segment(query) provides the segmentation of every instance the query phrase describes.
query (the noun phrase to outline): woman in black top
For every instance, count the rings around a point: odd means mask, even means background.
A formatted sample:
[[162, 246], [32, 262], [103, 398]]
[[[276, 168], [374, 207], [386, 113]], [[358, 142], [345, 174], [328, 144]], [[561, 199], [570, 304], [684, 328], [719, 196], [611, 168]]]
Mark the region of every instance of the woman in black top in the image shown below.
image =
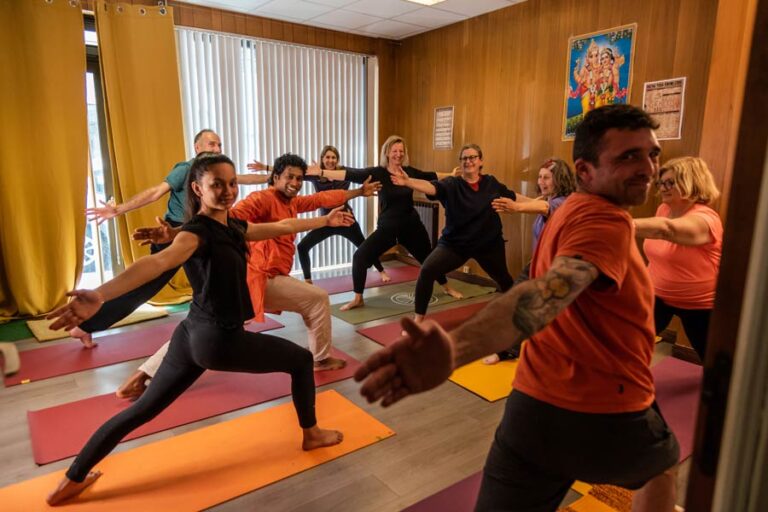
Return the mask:
[[507, 269], [501, 219], [491, 204], [493, 200], [502, 197], [516, 200], [516, 193], [490, 175], [482, 174], [483, 157], [481, 148], [475, 144], [467, 144], [461, 148], [459, 157], [462, 173], [459, 177], [449, 177], [442, 180], [427, 181], [409, 176], [405, 173], [396, 174], [391, 177], [393, 183], [425, 193], [429, 199], [439, 200], [445, 209], [446, 222], [437, 246], [422, 264], [415, 290], [415, 321], [420, 322], [426, 313], [434, 282], [439, 277], [461, 266], [470, 258], [474, 258], [495, 282], [503, 293], [511, 287], [514, 282]]
[[[382, 187], [379, 193], [380, 210], [377, 228], [360, 246], [353, 257], [353, 281], [355, 296], [351, 302], [341, 307], [342, 311], [364, 306], [363, 293], [365, 286], [367, 268], [386, 251], [397, 244], [402, 245], [417, 260], [422, 263], [430, 253], [431, 249], [428, 235], [414, 207], [413, 193], [409, 188], [392, 183], [390, 176], [403, 173], [413, 178], [427, 180], [435, 180], [439, 178], [435, 172], [424, 172], [410, 166], [405, 141], [399, 136], [391, 135], [382, 146], [379, 166], [363, 169], [352, 169], [333, 171], [322, 171], [322, 176], [337, 180], [346, 180], [356, 183], [362, 183], [368, 178], [381, 183]], [[442, 275], [436, 280], [442, 284], [445, 292], [460, 299], [462, 295], [448, 286], [446, 277]], [[308, 175], [319, 171], [310, 169]]]
[[[332, 236], [338, 235], [345, 238], [358, 248], [365, 240], [360, 224], [356, 220], [351, 226], [331, 227], [324, 227], [313, 230], [303, 236], [296, 248], [305, 282], [312, 284], [310, 251], [313, 247]], [[314, 176], [306, 175], [304, 180], [312, 183], [316, 193], [328, 190], [348, 190], [350, 186], [350, 181], [342, 180], [332, 180], [324, 176], [325, 171], [338, 170], [339, 150], [332, 145], [326, 145], [320, 153], [320, 176]], [[378, 270], [382, 282], [388, 283], [391, 279], [384, 269], [379, 259], [377, 257], [372, 265]], [[260, 162], [256, 161], [248, 165], [249, 169], [258, 170], [269, 170], [269, 166]], [[351, 206], [347, 202], [344, 206], [344, 210], [353, 214]], [[330, 210], [320, 208], [321, 214], [326, 215]]]
[[58, 318], [50, 327], [71, 329], [96, 313], [105, 301], [128, 291], [152, 279], [167, 269], [183, 263], [194, 292], [189, 314], [174, 331], [168, 352], [148, 389], [132, 406], [116, 415], [96, 431], [72, 464], [58, 487], [48, 498], [48, 504], [55, 505], [79, 494], [101, 476], [101, 472], [92, 470], [127, 434], [156, 416], [167, 407], [207, 369], [255, 373], [284, 372], [291, 374], [293, 402], [303, 431], [303, 449], [308, 450], [340, 443], [343, 435], [338, 431], [319, 429], [315, 415], [315, 395], [312, 356], [309, 351], [279, 337], [248, 332], [243, 329], [243, 322], [254, 315], [246, 282], [246, 241], [261, 240], [329, 225], [350, 225], [352, 217], [338, 209], [327, 216], [313, 219], [287, 219], [279, 222], [256, 225], [229, 217], [228, 211], [237, 197], [237, 182], [234, 165], [227, 156], [206, 154], [198, 157], [192, 165], [187, 182], [187, 221], [167, 250], [140, 259], [123, 273], [94, 290], [76, 290], [69, 293], [72, 298], [68, 304], [52, 312], [48, 318]]

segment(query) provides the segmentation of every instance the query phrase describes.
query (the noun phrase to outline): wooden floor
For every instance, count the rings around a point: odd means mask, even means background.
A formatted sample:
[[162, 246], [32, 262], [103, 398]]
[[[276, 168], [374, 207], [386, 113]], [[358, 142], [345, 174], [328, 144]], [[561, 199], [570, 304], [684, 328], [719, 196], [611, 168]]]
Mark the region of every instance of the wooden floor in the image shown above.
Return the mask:
[[[504, 401], [490, 403], [450, 382], [429, 393], [411, 397], [388, 409], [368, 405], [358, 393], [358, 385], [349, 379], [319, 389], [335, 389], [395, 431], [396, 436], [213, 508], [218, 511], [266, 510], [271, 511], [348, 511], [353, 512], [398, 511], [480, 470], [503, 411]], [[0, 390], [0, 487], [65, 468], [71, 463], [70, 459], [38, 467], [33, 461], [25, 411], [49, 407], [114, 391], [120, 383], [134, 371], [141, 361], [130, 361], [119, 364]], [[376, 351], [380, 346], [357, 333], [354, 326], [333, 317], [334, 345], [361, 361]], [[254, 412], [290, 400], [286, 398], [123, 443], [114, 451], [121, 451]], [[284, 312], [278, 319], [286, 328], [269, 332], [306, 346], [306, 331], [299, 315]], [[37, 348], [39, 344], [34, 339], [16, 342], [20, 350]], [[668, 356], [670, 346], [662, 343], [657, 350], [656, 359]], [[678, 482], [681, 489], [679, 501], [683, 498], [687, 472], [684, 467]], [[346, 302], [352, 293], [331, 296], [331, 303]], [[121, 330], [141, 329], [149, 323], [125, 327]], [[569, 503], [579, 495], [572, 491], [563, 503]], [[389, 318], [368, 323], [366, 327], [393, 320]], [[465, 303], [487, 300], [486, 296]], [[185, 314], [175, 314], [180, 320]]]

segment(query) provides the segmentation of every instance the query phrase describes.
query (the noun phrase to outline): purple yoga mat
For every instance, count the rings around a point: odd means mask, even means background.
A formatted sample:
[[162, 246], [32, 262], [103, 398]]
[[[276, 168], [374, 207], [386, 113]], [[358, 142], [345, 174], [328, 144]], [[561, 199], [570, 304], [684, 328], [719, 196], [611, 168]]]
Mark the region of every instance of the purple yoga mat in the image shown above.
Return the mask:
[[[656, 398], [665, 420], [676, 436], [680, 445], [680, 462], [691, 456], [702, 377], [702, 367], [669, 357], [652, 367], [656, 387]], [[405, 509], [404, 512], [432, 512], [437, 511], [472, 512], [480, 489], [482, 473], [479, 472]]]
[[[386, 283], [382, 282], [378, 272], [368, 271], [366, 281], [365, 288], [370, 288], [397, 284], [405, 282], [412, 281], [417, 279], [420, 267], [407, 265], [405, 266], [385, 268], [385, 270], [392, 280]], [[327, 291], [328, 295], [351, 291], [353, 290], [353, 282], [351, 274], [337, 277], [314, 280], [313, 284]]]

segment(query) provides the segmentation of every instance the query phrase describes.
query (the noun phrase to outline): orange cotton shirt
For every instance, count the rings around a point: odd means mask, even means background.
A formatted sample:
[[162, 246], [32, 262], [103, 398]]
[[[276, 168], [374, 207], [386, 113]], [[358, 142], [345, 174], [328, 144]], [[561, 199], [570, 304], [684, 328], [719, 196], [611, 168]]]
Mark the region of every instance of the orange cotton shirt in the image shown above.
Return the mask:
[[617, 413], [639, 411], [651, 406], [655, 396], [650, 364], [654, 348], [653, 291], [649, 275], [635, 242], [633, 221], [629, 213], [603, 198], [592, 194], [574, 193], [566, 200], [545, 225], [531, 264], [533, 278], [544, 276], [556, 256], [578, 257], [594, 265], [602, 275], [547, 326], [523, 345], [513, 388], [559, 408], [588, 413]]
[[[319, 208], [331, 208], [342, 205], [346, 200], [346, 191], [342, 190], [325, 191], [310, 195], [287, 198], [273, 187], [267, 189], [251, 193], [233, 207], [229, 212], [233, 217], [253, 223], [275, 222], [289, 218], [296, 218], [298, 214], [315, 210]], [[272, 239], [249, 243], [249, 251], [247, 273], [248, 285], [256, 321], [264, 322], [264, 295], [268, 278], [280, 275], [289, 275], [293, 264], [295, 249], [294, 241], [297, 235], [285, 235]]]
[[[702, 204], [695, 204], [683, 216], [696, 215], [707, 223], [711, 240], [705, 244], [697, 246], [686, 246], [663, 240], [653, 239], [646, 239], [643, 246], [644, 251], [649, 261], [649, 270], [656, 295], [671, 306], [684, 309], [712, 309], [714, 305], [715, 291], [722, 250], [723, 227], [719, 215], [711, 208]], [[656, 217], [670, 217], [670, 207], [662, 203], [656, 211]]]

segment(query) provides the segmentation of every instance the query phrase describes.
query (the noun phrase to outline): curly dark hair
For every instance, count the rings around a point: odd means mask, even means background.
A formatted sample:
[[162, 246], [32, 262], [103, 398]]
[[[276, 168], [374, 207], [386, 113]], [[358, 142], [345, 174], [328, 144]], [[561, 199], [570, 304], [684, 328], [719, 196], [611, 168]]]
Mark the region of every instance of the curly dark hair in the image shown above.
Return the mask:
[[299, 156], [291, 153], [286, 153], [277, 158], [274, 162], [273, 169], [268, 182], [269, 185], [274, 185], [275, 179], [283, 173], [286, 167], [290, 166], [299, 168], [302, 170], [302, 174], [306, 174], [307, 164], [305, 160]]

